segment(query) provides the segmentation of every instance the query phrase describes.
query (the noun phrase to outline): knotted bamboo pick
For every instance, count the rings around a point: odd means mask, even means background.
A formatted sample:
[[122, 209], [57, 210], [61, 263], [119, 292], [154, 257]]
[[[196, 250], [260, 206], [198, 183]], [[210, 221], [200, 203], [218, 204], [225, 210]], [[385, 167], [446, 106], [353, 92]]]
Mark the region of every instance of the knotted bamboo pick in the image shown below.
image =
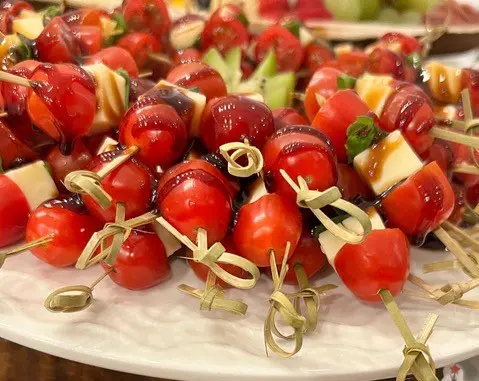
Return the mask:
[[53, 240], [54, 236], [50, 234], [46, 236], [16, 247], [7, 251], [1, 252], [0, 253], [0, 267], [1, 269], [5, 262], [8, 257], [16, 255], [22, 253], [22, 252], [37, 246], [43, 245]]
[[438, 316], [433, 314], [429, 315], [421, 332], [416, 339], [413, 335], [397, 305], [389, 291], [383, 289], [378, 292], [390, 315], [397, 327], [406, 344], [403, 351], [405, 358], [399, 369], [396, 381], [405, 381], [408, 374], [411, 371], [418, 381], [437, 381], [435, 364], [426, 343], [432, 333], [435, 324], [437, 320]]
[[[245, 143], [237, 142], [228, 143], [220, 146], [219, 151], [228, 164], [228, 171], [232, 176], [243, 178], [249, 177], [255, 174], [259, 174], [263, 168], [264, 162], [261, 152], [257, 147], [251, 146], [246, 139]], [[244, 166], [238, 163], [238, 160], [244, 156], [246, 156], [247, 160], [247, 164]], [[230, 156], [230, 151], [234, 151]]]
[[125, 150], [119, 155], [105, 165], [97, 173], [84, 170], [80, 170], [72, 172], [65, 177], [64, 182], [65, 187], [72, 193], [85, 193], [91, 196], [104, 210], [111, 206], [112, 200], [111, 196], [102, 188], [101, 181], [108, 175], [124, 163], [131, 159], [131, 157], [138, 152], [139, 148], [135, 146], [131, 146]]
[[[323, 192], [311, 190], [308, 187], [307, 183], [300, 175], [297, 180], [299, 185], [297, 185], [285, 171], [281, 169], [280, 172], [283, 177], [297, 194], [297, 203], [299, 207], [305, 208], [309, 208], [327, 230], [337, 237], [349, 243], [356, 244], [362, 242], [372, 229], [372, 225], [367, 213], [355, 205], [341, 198], [342, 195], [337, 187], [332, 187]], [[363, 233], [361, 234], [351, 231], [337, 224], [320, 209], [328, 205], [332, 206], [345, 212], [358, 220], [362, 227]]]
[[479, 286], [479, 280], [478, 278], [468, 281], [457, 283], [448, 284], [443, 286], [435, 286], [428, 283], [419, 277], [412, 274], [410, 274], [408, 280], [426, 292], [404, 291], [409, 295], [426, 299], [431, 299], [436, 301], [442, 305], [452, 304], [450, 303], [473, 309], [479, 309], [479, 301], [463, 300], [462, 298], [464, 294]]

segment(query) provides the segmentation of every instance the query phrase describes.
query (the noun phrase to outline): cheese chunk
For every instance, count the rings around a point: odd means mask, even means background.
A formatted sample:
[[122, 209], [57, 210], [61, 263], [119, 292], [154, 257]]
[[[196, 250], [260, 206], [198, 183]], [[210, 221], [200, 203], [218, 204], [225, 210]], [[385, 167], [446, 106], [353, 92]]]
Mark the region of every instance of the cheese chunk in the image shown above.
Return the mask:
[[15, 182], [22, 191], [32, 211], [45, 201], [58, 196], [58, 191], [54, 181], [47, 169], [46, 164], [42, 161], [37, 161], [32, 163], [5, 173], [5, 175]]
[[155, 221], [153, 224], [153, 228], [163, 243], [167, 256], [169, 257], [179, 250], [182, 246], [181, 242], [175, 237], [159, 223]]
[[378, 196], [399, 182], [407, 178], [418, 171], [423, 167], [423, 163], [402, 135], [400, 131], [396, 130], [383, 139], [377, 144], [357, 155], [354, 159], [354, 167], [358, 173], [374, 192]]
[[162, 87], [172, 87], [178, 89], [181, 93], [189, 98], [193, 101], [194, 105], [194, 111], [192, 120], [192, 124], [190, 128], [190, 135], [195, 137], [199, 135], [199, 127], [200, 123], [206, 103], [206, 97], [202, 94], [195, 92], [189, 90], [182, 87], [177, 86], [171, 83], [161, 79], [155, 87], [155, 88]]
[[348, 43], [343, 43], [335, 46], [334, 49], [335, 56], [338, 57], [342, 55], [343, 54], [352, 52], [354, 49], [353, 45]]
[[306, 47], [313, 43], [316, 39], [315, 38], [309, 29], [309, 28], [301, 26], [299, 30], [299, 36], [300, 42], [303, 47]]
[[[335, 268], [335, 259], [337, 254], [346, 243], [345, 241], [335, 236], [328, 231], [319, 234], [318, 240], [321, 246], [323, 252], [326, 256], [330, 264]], [[379, 214], [375, 208], [371, 207], [366, 210], [367, 213], [371, 221], [373, 230], [382, 230], [386, 228]], [[350, 217], [345, 220], [341, 223], [339, 225], [358, 234], [362, 234], [363, 230], [361, 225], [357, 219]]]
[[245, 201], [245, 204], [249, 204], [254, 202], [258, 200], [265, 195], [268, 194], [263, 178], [259, 177], [257, 179], [248, 186], [248, 196]]
[[109, 137], [105, 137], [102, 142], [98, 150], [97, 155], [107, 152], [113, 151], [119, 143], [116, 140]]
[[92, 135], [107, 132], [118, 125], [126, 110], [126, 79], [101, 63], [82, 67], [93, 75], [96, 87], [97, 111], [89, 134]]
[[202, 33], [205, 26], [205, 21], [201, 20], [195, 20], [186, 23], [182, 25], [175, 26], [171, 31], [170, 36], [170, 42], [174, 49], [179, 50], [189, 48], [195, 45], [195, 44], [201, 36]]
[[22, 34], [24, 36], [29, 39], [36, 39], [43, 32], [44, 26], [44, 19], [43, 14], [32, 11], [26, 10], [22, 10], [19, 15], [19, 17], [15, 18], [12, 23], [12, 29], [14, 33]]
[[379, 118], [381, 116], [387, 101], [394, 92], [395, 91], [392, 86], [393, 78], [389, 76], [375, 76], [367, 74], [359, 78], [356, 83], [356, 89], [359, 96], [371, 109]]
[[438, 62], [434, 61], [425, 64], [425, 76], [424, 78], [434, 99], [446, 103], [455, 104], [459, 99], [462, 88], [462, 70], [452, 67], [445, 66]]
[[5, 57], [10, 53], [10, 49], [14, 48], [20, 45], [21, 41], [17, 34], [9, 34], [11, 35], [6, 35], [0, 43], [0, 58], [4, 58]]

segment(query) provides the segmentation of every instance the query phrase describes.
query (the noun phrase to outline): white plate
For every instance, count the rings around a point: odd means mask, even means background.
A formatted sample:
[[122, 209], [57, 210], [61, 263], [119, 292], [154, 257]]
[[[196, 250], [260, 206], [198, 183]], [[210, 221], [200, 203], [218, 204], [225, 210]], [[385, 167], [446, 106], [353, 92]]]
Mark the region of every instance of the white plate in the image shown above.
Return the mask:
[[[201, 283], [180, 259], [174, 262], [172, 279], [160, 286], [144, 292], [130, 292], [119, 287], [107, 278], [95, 291], [96, 302], [88, 310], [74, 314], [51, 314], [42, 307], [43, 300], [53, 289], [70, 284], [89, 284], [101, 271], [98, 267], [83, 272], [71, 269], [59, 270], [42, 263], [28, 253], [18, 257], [10, 258], [0, 272], [0, 335], [7, 339], [38, 350], [69, 359], [115, 370], [165, 378], [200, 381], [239, 380], [348, 380], [361, 381], [394, 376], [402, 360], [403, 341], [382, 305], [368, 305], [360, 303], [342, 286], [323, 299], [319, 330], [305, 339], [302, 351], [292, 359], [266, 358], [263, 341], [263, 321], [268, 308], [267, 300], [271, 290], [271, 281], [264, 274], [256, 289], [248, 292], [235, 290], [228, 295], [244, 299], [249, 305], [248, 315], [242, 319], [219, 312], [201, 313], [196, 300], [175, 290], [180, 282], [201, 287]], [[479, 312], [454, 306], [440, 307], [432, 302], [413, 299], [404, 295], [397, 300], [414, 333], [419, 331], [427, 314], [434, 311], [441, 315], [429, 343], [438, 367], [479, 355]], [[418, 275], [421, 264], [448, 258], [447, 253], [412, 250], [413, 271]], [[439, 275], [427, 276], [428, 280], [446, 281], [467, 279], [461, 273], [450, 272]], [[339, 279], [330, 271], [320, 282], [340, 284]], [[473, 290], [467, 297], [479, 297], [479, 290]]]

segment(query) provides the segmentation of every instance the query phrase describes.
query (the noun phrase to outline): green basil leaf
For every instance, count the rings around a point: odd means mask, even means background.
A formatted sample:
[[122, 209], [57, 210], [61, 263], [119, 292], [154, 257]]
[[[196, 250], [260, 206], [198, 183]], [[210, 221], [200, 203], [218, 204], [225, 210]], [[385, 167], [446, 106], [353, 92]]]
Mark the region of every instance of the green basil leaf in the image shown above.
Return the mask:
[[356, 85], [356, 78], [353, 77], [345, 74], [337, 77], [337, 83], [338, 89], [354, 89]]
[[347, 134], [346, 149], [349, 162], [353, 161], [355, 156], [366, 150], [381, 139], [385, 134], [375, 126], [373, 119], [367, 116], [361, 116], [356, 119], [356, 121], [349, 126], [347, 130]]

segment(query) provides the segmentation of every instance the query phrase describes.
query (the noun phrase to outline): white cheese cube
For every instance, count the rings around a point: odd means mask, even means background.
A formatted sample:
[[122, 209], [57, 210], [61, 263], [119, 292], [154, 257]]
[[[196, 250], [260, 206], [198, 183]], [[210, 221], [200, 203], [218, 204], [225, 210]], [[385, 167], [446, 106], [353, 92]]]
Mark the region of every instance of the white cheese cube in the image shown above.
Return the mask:
[[380, 76], [364, 75], [356, 81], [356, 89], [359, 96], [371, 109], [379, 118], [381, 116], [387, 101], [394, 92], [395, 91], [391, 86], [393, 78], [389, 76]]
[[462, 90], [462, 70], [457, 68], [445, 66], [435, 61], [425, 64], [425, 75], [424, 79], [427, 83], [432, 95], [434, 99], [442, 102], [454, 104], [458, 101]]
[[5, 173], [5, 175], [15, 182], [22, 191], [32, 211], [45, 201], [58, 196], [58, 191], [54, 181], [49, 172], [46, 165], [43, 161], [37, 161], [32, 163]]
[[305, 47], [309, 46], [311, 44], [316, 40], [315, 38], [309, 29], [310, 28], [304, 27], [300, 27], [299, 32], [299, 38], [302, 46]]
[[107, 152], [113, 151], [118, 144], [120, 144], [116, 140], [109, 137], [105, 137], [102, 142], [98, 150], [97, 155]]
[[170, 42], [174, 49], [179, 50], [186, 49], [194, 46], [197, 41], [200, 37], [202, 33], [205, 26], [205, 21], [201, 20], [196, 20], [188, 22], [183, 25], [176, 26], [171, 30], [170, 37]]
[[27, 38], [33, 40], [37, 38], [42, 33], [44, 28], [43, 19], [43, 15], [37, 13], [31, 17], [23, 18], [15, 18], [12, 23], [12, 29], [14, 33], [21, 34]]
[[402, 135], [400, 131], [398, 130], [391, 133], [377, 144], [364, 151], [356, 156], [353, 163], [357, 172], [370, 187], [376, 195], [380, 195], [391, 187], [415, 173], [423, 167], [423, 163]]

